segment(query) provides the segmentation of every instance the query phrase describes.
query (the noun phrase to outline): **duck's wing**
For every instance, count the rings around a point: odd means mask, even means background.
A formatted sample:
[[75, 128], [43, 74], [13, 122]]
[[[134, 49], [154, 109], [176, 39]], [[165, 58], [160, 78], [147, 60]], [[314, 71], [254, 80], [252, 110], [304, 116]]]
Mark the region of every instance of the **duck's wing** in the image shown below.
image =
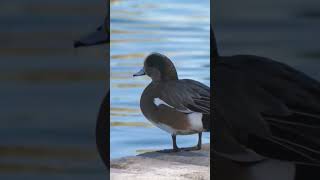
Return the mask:
[[[243, 144], [266, 156], [293, 161], [314, 162], [320, 162], [320, 84], [306, 75], [288, 66], [265, 58], [253, 56], [236, 56], [227, 58], [217, 63], [215, 75], [217, 79], [215, 83], [216, 99], [217, 110], [223, 114], [224, 119], [229, 126], [231, 131], [241, 129], [241, 134], [245, 137], [235, 137]], [[215, 119], [218, 121], [222, 119]]]
[[161, 87], [160, 97], [159, 98], [167, 104], [178, 111], [186, 113], [190, 113], [195, 112], [206, 114], [210, 114], [210, 88], [202, 83], [193, 80], [185, 79], [183, 80], [179, 80], [177, 81], [164, 83]]

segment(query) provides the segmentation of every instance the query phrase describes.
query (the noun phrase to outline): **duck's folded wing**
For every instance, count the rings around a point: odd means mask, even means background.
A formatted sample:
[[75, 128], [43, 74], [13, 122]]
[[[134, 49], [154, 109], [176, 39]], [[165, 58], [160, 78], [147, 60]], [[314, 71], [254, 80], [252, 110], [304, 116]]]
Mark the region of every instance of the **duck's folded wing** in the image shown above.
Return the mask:
[[259, 65], [264, 67], [263, 71], [255, 72], [256, 85], [260, 87], [269, 94], [276, 99], [290, 112], [288, 115], [279, 114], [274, 111], [267, 112], [267, 111], [261, 112], [262, 116], [266, 121], [270, 127], [273, 135], [269, 140], [271, 144], [281, 147], [283, 151], [282, 155], [285, 155], [289, 159], [293, 159], [297, 161], [303, 161], [316, 162], [320, 163], [320, 83], [304, 74], [284, 64], [273, 61], [265, 58], [262, 62], [256, 61], [250, 63], [250, 69], [253, 70]]
[[320, 163], [320, 86], [318, 82], [295, 70], [283, 64], [266, 59], [265, 60], [251, 56], [244, 56], [237, 58], [238, 62], [221, 64], [217, 68], [217, 78], [216, 89], [217, 107], [221, 109], [225, 119], [232, 129], [241, 129], [241, 134], [248, 134], [248, 137], [246, 146], [265, 156], [270, 157], [293, 161], [312, 162]]
[[250, 149], [244, 144], [242, 144], [238, 141], [237, 140], [232, 132], [229, 128], [227, 122], [222, 120], [223, 118], [219, 112], [218, 114], [216, 110], [214, 113], [213, 130], [214, 134], [214, 142], [212, 152], [213, 150], [215, 157], [216, 155], [218, 156], [229, 159], [235, 162], [248, 163], [255, 163], [266, 159], [267, 158], [263, 156]]
[[170, 82], [166, 83], [161, 87], [162, 89], [159, 98], [167, 104], [179, 111], [186, 113], [198, 112], [205, 114], [210, 114], [210, 88], [203, 84], [193, 80], [185, 79], [174, 82], [170, 83]]

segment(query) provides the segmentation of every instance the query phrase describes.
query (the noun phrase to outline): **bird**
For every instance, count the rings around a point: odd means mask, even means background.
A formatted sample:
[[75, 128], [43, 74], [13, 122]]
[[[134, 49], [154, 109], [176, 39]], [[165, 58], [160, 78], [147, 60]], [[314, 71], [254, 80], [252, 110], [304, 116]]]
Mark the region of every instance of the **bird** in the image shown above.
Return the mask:
[[109, 44], [110, 42], [110, 27], [109, 23], [110, 15], [108, 14], [104, 19], [104, 21], [102, 25], [98, 26], [98, 28], [96, 28], [96, 31], [89, 34], [83, 37], [78, 40], [74, 41], [74, 45], [73, 43], [74, 48], [91, 46], [103, 44]]
[[[146, 75], [150, 77], [152, 81], [144, 90], [141, 96], [140, 103], [140, 108], [144, 116], [153, 124], [163, 130], [171, 134], [172, 140], [172, 150], [168, 150], [176, 152], [183, 150], [197, 150], [201, 149], [201, 144], [202, 132], [206, 132], [210, 131], [210, 88], [207, 86], [197, 81], [189, 79], [179, 79], [174, 65], [168, 57], [159, 53], [152, 53], [145, 58], [143, 68], [138, 72], [133, 75], [134, 77]], [[194, 147], [186, 148], [182, 149], [177, 146], [176, 139], [176, 135], [182, 135], [195, 134], [198, 133], [198, 144]]]
[[[109, 121], [110, 117], [110, 96], [109, 83], [106, 83], [106, 91], [105, 95], [102, 100], [99, 109], [96, 125], [96, 133], [95, 135], [98, 152], [106, 168], [110, 170], [110, 137], [109, 139], [110, 123]], [[110, 44], [110, 26], [109, 22], [110, 16], [109, 12], [110, 6], [109, 1], [107, 1], [106, 6], [107, 14], [104, 20], [103, 24], [98, 27], [95, 32], [90, 33], [75, 41], [73, 45], [75, 49], [76, 48], [92, 46], [106, 44]], [[109, 82], [109, 72], [107, 74], [107, 79]], [[109, 56], [108, 54], [107, 62], [109, 65]], [[110, 70], [106, 68], [107, 72]], [[109, 53], [109, 49], [107, 49], [108, 53]]]
[[[241, 164], [246, 164], [248, 168], [252, 168], [271, 160], [278, 160], [281, 162], [289, 162], [295, 165], [295, 172], [301, 172], [301, 169], [305, 170], [315, 168], [320, 170], [320, 83], [316, 80], [284, 63], [265, 57], [253, 55], [244, 55], [222, 56], [219, 54], [215, 35], [212, 24], [210, 28], [211, 47], [210, 51], [213, 71], [213, 101], [214, 105], [213, 110], [214, 117], [212, 128], [214, 135], [214, 144], [212, 150], [216, 159], [222, 159]], [[231, 166], [226, 166], [225, 168], [216, 169], [217, 173], [224, 171], [231, 172], [226, 170]], [[223, 166], [223, 163], [216, 162], [216, 167]], [[267, 174], [271, 168], [266, 168], [263, 172]], [[276, 165], [280, 165], [280, 163], [273, 163], [272, 168]], [[245, 172], [242, 168], [241, 172]]]
[[[216, 150], [223, 153], [224, 149], [217, 145], [229, 143], [235, 145], [237, 141], [243, 145], [249, 145], [251, 138], [259, 138], [282, 148], [298, 160], [309, 162], [320, 162], [320, 86], [319, 82], [309, 77], [305, 74], [287, 65], [268, 58], [258, 56], [250, 55], [220, 56], [215, 45], [215, 38], [213, 30], [211, 28], [212, 45], [212, 55], [214, 59], [214, 79], [213, 81], [215, 89], [215, 116], [217, 119], [213, 125], [217, 125], [215, 136], [222, 136], [225, 140], [223, 141], [216, 137]], [[230, 134], [220, 133], [216, 133], [221, 131], [220, 127], [230, 132]], [[242, 152], [240, 146], [237, 152]]]

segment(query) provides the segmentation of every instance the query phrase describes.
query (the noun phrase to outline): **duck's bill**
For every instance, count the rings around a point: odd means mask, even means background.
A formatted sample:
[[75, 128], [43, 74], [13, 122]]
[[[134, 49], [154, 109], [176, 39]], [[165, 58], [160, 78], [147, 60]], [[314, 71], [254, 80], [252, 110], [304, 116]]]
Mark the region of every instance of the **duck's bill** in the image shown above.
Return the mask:
[[135, 77], [136, 76], [141, 76], [145, 75], [145, 73], [144, 69], [141, 69], [140, 71], [132, 75]]
[[106, 33], [104, 29], [102, 26], [98, 28], [96, 32], [90, 34], [74, 42], [74, 46], [75, 48], [80, 47], [91, 46], [96, 45], [109, 43], [110, 39], [109, 33]]

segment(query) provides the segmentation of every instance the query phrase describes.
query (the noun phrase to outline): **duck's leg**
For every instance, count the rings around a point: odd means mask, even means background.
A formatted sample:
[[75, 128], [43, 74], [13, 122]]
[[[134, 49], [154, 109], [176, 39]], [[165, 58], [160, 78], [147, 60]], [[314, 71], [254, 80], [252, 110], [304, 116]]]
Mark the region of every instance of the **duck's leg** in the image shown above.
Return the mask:
[[172, 142], [173, 148], [171, 149], [166, 149], [158, 151], [159, 152], [163, 153], [167, 153], [178, 152], [182, 150], [182, 149], [179, 148], [176, 143], [176, 135], [174, 134], [170, 135], [172, 136]]
[[174, 151], [176, 152], [180, 150], [179, 149], [176, 143], [176, 135], [174, 134], [170, 135], [172, 136], [173, 150]]
[[185, 148], [181, 148], [181, 150], [186, 151], [200, 150], [202, 145], [202, 132], [199, 132], [198, 135], [198, 144], [196, 146]]
[[200, 150], [202, 145], [202, 132], [199, 132], [198, 135], [198, 139], [197, 150]]

